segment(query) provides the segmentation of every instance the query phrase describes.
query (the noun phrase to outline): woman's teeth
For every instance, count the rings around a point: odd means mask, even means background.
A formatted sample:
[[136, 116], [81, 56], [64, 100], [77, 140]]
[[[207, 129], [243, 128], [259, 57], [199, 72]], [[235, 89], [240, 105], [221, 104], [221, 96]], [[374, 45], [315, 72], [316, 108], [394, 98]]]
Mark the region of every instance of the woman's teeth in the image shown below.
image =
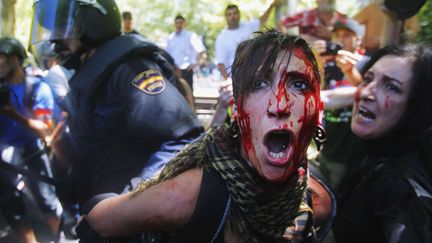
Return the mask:
[[359, 114], [364, 117], [371, 120], [375, 119], [375, 114], [374, 114], [371, 112], [365, 109], [361, 108], [359, 108]]
[[269, 152], [269, 155], [273, 158], [278, 159], [283, 158], [286, 154], [285, 152], [273, 153], [275, 152]]

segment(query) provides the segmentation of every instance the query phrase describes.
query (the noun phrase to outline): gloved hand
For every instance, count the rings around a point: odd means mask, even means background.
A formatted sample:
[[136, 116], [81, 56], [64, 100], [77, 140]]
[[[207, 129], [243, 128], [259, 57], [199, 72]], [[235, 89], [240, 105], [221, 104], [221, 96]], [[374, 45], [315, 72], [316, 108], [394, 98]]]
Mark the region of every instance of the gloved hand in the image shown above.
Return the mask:
[[77, 227], [76, 228], [76, 232], [80, 240], [79, 242], [82, 243], [102, 243], [106, 242], [106, 240], [100, 236], [97, 232], [92, 229], [85, 217], [84, 215], [80, 220]]

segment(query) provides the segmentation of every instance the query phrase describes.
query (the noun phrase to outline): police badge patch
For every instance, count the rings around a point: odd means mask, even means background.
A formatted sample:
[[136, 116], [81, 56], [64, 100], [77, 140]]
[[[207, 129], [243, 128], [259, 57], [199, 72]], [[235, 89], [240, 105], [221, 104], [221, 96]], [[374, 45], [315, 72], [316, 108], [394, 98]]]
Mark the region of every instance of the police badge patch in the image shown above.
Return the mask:
[[164, 80], [160, 72], [156, 70], [148, 70], [138, 74], [132, 81], [132, 85], [149, 95], [155, 95], [159, 94], [164, 91], [166, 85]]

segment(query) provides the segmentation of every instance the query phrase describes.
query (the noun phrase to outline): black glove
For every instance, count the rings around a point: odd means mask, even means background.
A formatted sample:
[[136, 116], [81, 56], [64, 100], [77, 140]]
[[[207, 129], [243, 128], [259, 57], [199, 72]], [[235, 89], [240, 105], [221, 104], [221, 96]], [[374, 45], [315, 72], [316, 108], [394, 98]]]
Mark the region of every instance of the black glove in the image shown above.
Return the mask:
[[[76, 229], [76, 232], [80, 240], [80, 243], [100, 243], [107, 242], [105, 239], [100, 236], [97, 232], [92, 229], [85, 217], [83, 219], [78, 225]], [[93, 208], [96, 204], [105, 199], [115, 196], [119, 195], [115, 193], [105, 193], [103, 194], [99, 194], [93, 197], [80, 207], [80, 213], [83, 214], [88, 214]]]
[[80, 222], [76, 228], [76, 232], [80, 241], [78, 242], [83, 243], [102, 243], [106, 242], [105, 239], [100, 236], [97, 232], [92, 229], [88, 222], [84, 217], [82, 221]]

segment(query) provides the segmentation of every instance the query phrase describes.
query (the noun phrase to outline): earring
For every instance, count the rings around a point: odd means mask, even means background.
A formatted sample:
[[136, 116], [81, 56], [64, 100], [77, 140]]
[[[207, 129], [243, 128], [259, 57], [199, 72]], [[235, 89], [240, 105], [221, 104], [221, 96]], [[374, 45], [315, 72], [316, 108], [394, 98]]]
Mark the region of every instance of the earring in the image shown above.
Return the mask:
[[236, 121], [232, 121], [230, 124], [229, 129], [229, 133], [232, 138], [238, 138], [240, 134], [240, 130], [237, 122]]
[[321, 125], [317, 125], [316, 129], [314, 133], [313, 139], [317, 147], [317, 150], [320, 151], [322, 146], [326, 141], [327, 137], [326, 138], [326, 133], [324, 129]]

